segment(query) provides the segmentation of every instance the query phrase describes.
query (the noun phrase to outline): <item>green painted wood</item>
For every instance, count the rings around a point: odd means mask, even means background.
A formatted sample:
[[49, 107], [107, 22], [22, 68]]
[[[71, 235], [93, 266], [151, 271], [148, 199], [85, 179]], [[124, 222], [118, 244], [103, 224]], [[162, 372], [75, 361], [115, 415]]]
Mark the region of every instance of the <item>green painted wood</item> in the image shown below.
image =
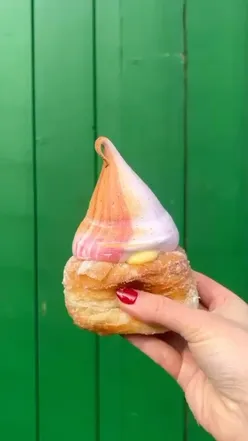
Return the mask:
[[[188, 59], [188, 168], [187, 191], [187, 240], [189, 255], [195, 268], [206, 273], [247, 299], [247, 256], [248, 238], [247, 234], [248, 212], [246, 200], [248, 187], [247, 177], [248, 173], [247, 150], [248, 140], [247, 117], [247, 75], [248, 71], [246, 5], [242, 0], [227, 0], [225, 4], [211, 0], [204, 2], [193, 0], [188, 3], [187, 16], [189, 61]], [[188, 441], [212, 439], [198, 427], [193, 418], [189, 418]]]
[[0, 367], [0, 439], [12, 441], [19, 439], [34, 441], [36, 436], [35, 372], [35, 343], [34, 296], [34, 224], [33, 195], [33, 151], [32, 128], [32, 84], [31, 71], [31, 29], [30, 2], [26, 0], [10, 0], [0, 4], [0, 49], [1, 57], [0, 80], [0, 189], [0, 214], [1, 242], [0, 272], [1, 288], [0, 331], [1, 362]]
[[75, 327], [65, 311], [62, 285], [62, 275], [64, 264], [71, 254], [71, 245], [75, 230], [85, 213], [94, 183], [93, 89], [92, 2], [88, 0], [83, 1], [37, 0], [35, 6], [36, 137], [37, 173], [38, 249], [39, 346], [39, 393], [40, 441], [67, 441], [74, 438], [94, 441], [97, 429], [96, 414], [96, 388], [95, 375], [96, 337]]
[[[184, 197], [183, 92], [183, 35], [182, 22], [183, 6], [181, 1], [168, 1], [158, 0], [151, 2], [125, 0], [118, 2], [114, 0], [96, 0], [97, 103], [97, 133], [110, 137], [127, 160], [151, 187], [175, 218], [183, 237]], [[183, 440], [183, 397], [178, 387], [161, 369], [119, 337], [102, 337], [100, 341], [100, 437], [101, 441], [163, 440]]]

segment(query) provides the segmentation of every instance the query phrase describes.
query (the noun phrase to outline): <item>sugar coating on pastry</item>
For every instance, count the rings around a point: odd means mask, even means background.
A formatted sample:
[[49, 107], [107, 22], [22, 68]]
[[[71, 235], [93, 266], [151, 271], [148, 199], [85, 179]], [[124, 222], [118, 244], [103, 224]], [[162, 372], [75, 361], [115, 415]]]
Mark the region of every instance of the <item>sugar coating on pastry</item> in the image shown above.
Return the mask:
[[116, 290], [120, 287], [128, 286], [159, 295], [163, 295], [175, 300], [186, 304], [193, 308], [198, 306], [198, 295], [195, 281], [185, 253], [181, 248], [173, 252], [160, 252], [157, 258], [153, 261], [145, 264], [133, 265], [122, 263], [117, 264], [92, 262], [87, 266], [73, 256], [68, 261], [65, 267], [63, 283], [66, 307], [75, 324], [82, 328], [101, 334], [131, 334], [135, 333], [150, 334], [165, 332], [165, 329], [151, 324], [145, 324], [131, 317], [119, 307], [119, 303], [116, 296]]
[[179, 235], [178, 230], [171, 216], [150, 189], [124, 160], [109, 138], [101, 137], [96, 140], [95, 147], [97, 152], [103, 159], [102, 169], [85, 216], [79, 225], [74, 237], [72, 247], [73, 255], [65, 265], [63, 280], [65, 303], [68, 312], [77, 326], [101, 334], [152, 334], [166, 332], [163, 328], [136, 320], [121, 309], [116, 296], [117, 289], [126, 286], [168, 297], [176, 301], [182, 302], [193, 308], [198, 306], [198, 296], [196, 284], [185, 251], [179, 247]]

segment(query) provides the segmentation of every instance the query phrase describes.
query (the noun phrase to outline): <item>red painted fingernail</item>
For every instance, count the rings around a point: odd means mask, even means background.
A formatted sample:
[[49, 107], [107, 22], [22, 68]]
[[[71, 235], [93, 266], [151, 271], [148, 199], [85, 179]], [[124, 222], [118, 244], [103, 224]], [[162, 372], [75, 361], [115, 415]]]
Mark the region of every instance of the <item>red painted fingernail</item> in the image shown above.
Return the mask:
[[138, 292], [131, 288], [122, 288], [117, 290], [117, 296], [122, 303], [132, 305], [130, 304], [134, 304], [137, 298], [138, 294]]

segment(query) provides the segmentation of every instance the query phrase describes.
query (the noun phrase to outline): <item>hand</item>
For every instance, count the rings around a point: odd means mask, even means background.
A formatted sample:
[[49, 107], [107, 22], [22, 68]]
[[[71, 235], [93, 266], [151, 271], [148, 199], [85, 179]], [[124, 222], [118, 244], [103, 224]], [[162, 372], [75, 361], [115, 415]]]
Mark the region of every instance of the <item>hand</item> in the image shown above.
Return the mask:
[[175, 378], [184, 391], [186, 399], [197, 421], [218, 441], [247, 441], [248, 433], [248, 305], [235, 294], [209, 278], [199, 273], [195, 273], [203, 309], [194, 310], [165, 297], [138, 291], [126, 293], [122, 291], [117, 292], [121, 308], [137, 318], [148, 323], [159, 324], [172, 331], [159, 336], [143, 336], [139, 335], [127, 337], [128, 340], [151, 358]]

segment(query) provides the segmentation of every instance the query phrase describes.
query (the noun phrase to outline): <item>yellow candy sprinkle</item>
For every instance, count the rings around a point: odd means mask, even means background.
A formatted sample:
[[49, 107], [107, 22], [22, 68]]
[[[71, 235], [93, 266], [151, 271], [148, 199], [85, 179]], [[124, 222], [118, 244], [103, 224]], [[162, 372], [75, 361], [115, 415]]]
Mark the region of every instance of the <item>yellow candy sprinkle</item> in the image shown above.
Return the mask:
[[154, 251], [145, 251], [141, 252], [138, 252], [130, 256], [127, 261], [128, 264], [135, 265], [142, 264], [154, 261], [157, 257], [158, 256], [158, 252]]

